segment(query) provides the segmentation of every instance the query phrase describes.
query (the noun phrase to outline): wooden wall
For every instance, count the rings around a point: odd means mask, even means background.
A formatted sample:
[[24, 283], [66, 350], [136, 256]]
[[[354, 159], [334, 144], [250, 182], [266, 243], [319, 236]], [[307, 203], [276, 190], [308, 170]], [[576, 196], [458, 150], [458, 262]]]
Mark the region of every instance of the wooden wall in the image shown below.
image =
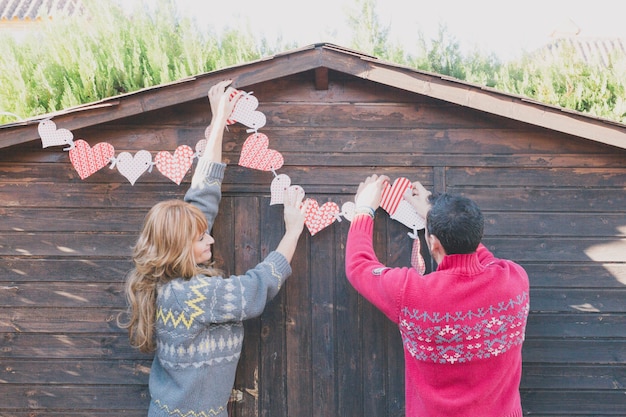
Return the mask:
[[[523, 409], [528, 416], [626, 416], [626, 151], [621, 150], [429, 99], [331, 72], [329, 90], [315, 90], [311, 73], [245, 88], [254, 92], [269, 123], [262, 130], [286, 161], [280, 170], [320, 203], [349, 201], [361, 179], [374, 172], [421, 181], [430, 189], [463, 193], [475, 199], [486, 213], [486, 244], [497, 256], [514, 260], [526, 267], [531, 281], [531, 311], [524, 350]], [[124, 308], [122, 280], [130, 266], [128, 257], [145, 212], [158, 200], [182, 197], [191, 177], [189, 173], [180, 187], [155, 171], [141, 177], [133, 187], [114, 170], [106, 168], [81, 181], [61, 147], [43, 149], [38, 141], [0, 150], [0, 395], [0, 416], [104, 417], [145, 415], [148, 402], [147, 382], [151, 358], [130, 348], [126, 334], [116, 326], [115, 316]], [[343, 220], [311, 237], [305, 229], [293, 262], [294, 274], [259, 319], [246, 322], [246, 336], [231, 408], [231, 416], [390, 416], [404, 416], [403, 353], [397, 328], [352, 289], [345, 279], [343, 258], [349, 222]], [[235, 124], [225, 136], [225, 157], [228, 161], [221, 211], [213, 231], [217, 242], [216, 259], [229, 273], [243, 273], [276, 246], [282, 234], [282, 207], [269, 205], [269, 189], [273, 174], [240, 167], [236, 164], [247, 132]], [[180, 143], [195, 146], [210, 119], [208, 102], [201, 101], [73, 133], [93, 144], [106, 140], [119, 151], [174, 150]], [[378, 256], [390, 265], [408, 265], [411, 250], [406, 228], [379, 211], [375, 234]]]

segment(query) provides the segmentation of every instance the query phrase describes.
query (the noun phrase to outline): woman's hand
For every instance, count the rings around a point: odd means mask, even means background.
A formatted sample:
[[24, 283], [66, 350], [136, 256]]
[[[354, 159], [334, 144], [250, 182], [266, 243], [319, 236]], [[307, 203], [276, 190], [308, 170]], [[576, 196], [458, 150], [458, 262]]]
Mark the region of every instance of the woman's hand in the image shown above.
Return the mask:
[[284, 219], [286, 231], [285, 234], [292, 234], [300, 236], [304, 228], [306, 212], [308, 208], [308, 200], [306, 203], [302, 203], [303, 195], [287, 190], [286, 189], [284, 197]]
[[[212, 86], [209, 91], [208, 94], [212, 115], [212, 120], [211, 124], [212, 128], [220, 124], [220, 129], [224, 128], [228, 119], [235, 107], [236, 103], [243, 93], [242, 91], [238, 91], [231, 87], [232, 80], [224, 80]], [[236, 92], [231, 99], [231, 94], [236, 91]]]
[[284, 210], [285, 234], [275, 250], [280, 253], [286, 258], [288, 262], [291, 262], [300, 236], [303, 230], [305, 222], [305, 218], [308, 207], [308, 202], [302, 203], [302, 196], [295, 193], [291, 193], [286, 189], [284, 197]]

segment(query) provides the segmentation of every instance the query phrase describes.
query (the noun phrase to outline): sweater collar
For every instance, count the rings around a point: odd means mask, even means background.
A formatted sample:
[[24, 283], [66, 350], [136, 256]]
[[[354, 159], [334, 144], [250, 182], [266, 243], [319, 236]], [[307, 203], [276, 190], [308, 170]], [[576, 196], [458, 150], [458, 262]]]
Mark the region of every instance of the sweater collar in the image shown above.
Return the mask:
[[480, 262], [476, 251], [470, 254], [462, 254], [446, 255], [438, 266], [436, 271], [445, 271], [469, 276], [477, 274], [483, 271], [484, 267]]

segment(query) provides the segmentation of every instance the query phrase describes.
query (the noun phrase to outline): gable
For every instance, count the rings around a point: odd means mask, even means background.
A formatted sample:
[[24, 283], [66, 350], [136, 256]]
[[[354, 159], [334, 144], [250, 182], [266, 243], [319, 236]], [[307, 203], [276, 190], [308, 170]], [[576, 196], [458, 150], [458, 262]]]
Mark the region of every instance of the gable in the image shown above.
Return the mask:
[[589, 116], [581, 113], [536, 102], [523, 97], [507, 94], [485, 87], [464, 82], [447, 77], [400, 66], [330, 44], [315, 44], [252, 62], [186, 78], [173, 83], [157, 86], [60, 111], [52, 114], [38, 116], [21, 122], [0, 126], [0, 148], [38, 139], [36, 126], [40, 120], [53, 117], [57, 124], [71, 130], [97, 125], [203, 98], [211, 85], [224, 78], [231, 78], [235, 87], [243, 89], [255, 84], [308, 71], [312, 72], [311, 81], [320, 89], [327, 88], [329, 71], [351, 75], [375, 84], [380, 84], [495, 115], [616, 147], [626, 149], [626, 125]]

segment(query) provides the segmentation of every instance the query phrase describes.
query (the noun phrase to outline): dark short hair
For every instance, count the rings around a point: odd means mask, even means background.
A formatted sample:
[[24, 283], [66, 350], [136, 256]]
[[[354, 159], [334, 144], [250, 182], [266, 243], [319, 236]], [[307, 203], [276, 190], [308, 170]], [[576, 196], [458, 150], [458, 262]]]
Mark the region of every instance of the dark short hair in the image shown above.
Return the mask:
[[483, 237], [484, 219], [482, 212], [476, 203], [467, 197], [445, 193], [430, 195], [431, 208], [427, 216], [427, 227], [428, 233], [437, 237], [448, 255], [472, 253], [476, 250]]

